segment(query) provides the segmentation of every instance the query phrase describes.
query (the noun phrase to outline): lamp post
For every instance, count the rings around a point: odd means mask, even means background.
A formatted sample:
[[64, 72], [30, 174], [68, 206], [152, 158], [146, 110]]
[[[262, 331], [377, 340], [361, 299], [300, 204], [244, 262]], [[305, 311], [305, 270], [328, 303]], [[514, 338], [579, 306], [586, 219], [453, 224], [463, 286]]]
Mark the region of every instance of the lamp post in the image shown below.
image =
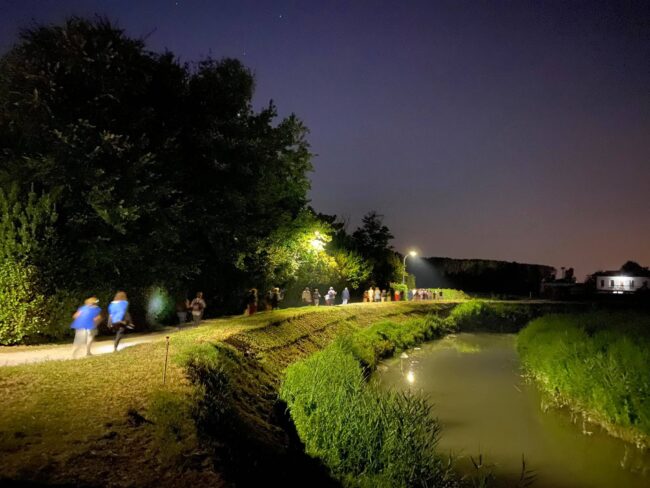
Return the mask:
[[408, 256], [416, 257], [417, 253], [416, 251], [410, 251], [409, 253], [404, 256], [403, 265], [403, 269], [402, 282], [403, 286], [405, 284], [406, 266], [406, 261]]

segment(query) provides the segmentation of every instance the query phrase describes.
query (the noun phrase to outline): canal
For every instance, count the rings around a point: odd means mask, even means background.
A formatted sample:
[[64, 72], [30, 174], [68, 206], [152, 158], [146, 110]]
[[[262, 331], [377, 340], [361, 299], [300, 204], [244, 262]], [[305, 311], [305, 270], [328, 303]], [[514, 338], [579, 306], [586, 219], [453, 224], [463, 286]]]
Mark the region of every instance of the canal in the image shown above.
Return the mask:
[[461, 472], [471, 474], [474, 469], [470, 458], [477, 460], [480, 453], [484, 463], [490, 465], [497, 478], [496, 486], [513, 486], [519, 478], [522, 468], [522, 454], [526, 460], [526, 469], [534, 471], [536, 476], [533, 487], [650, 487], [650, 454], [610, 436], [597, 426], [584, 422], [581, 416], [574, 416], [565, 409], [547, 408], [537, 389], [522, 378], [515, 344], [516, 336], [511, 334], [473, 334], [463, 333], [426, 344], [382, 363], [375, 376], [382, 388], [423, 392], [434, 406], [433, 411], [442, 424], [442, 436], [439, 448], [440, 453], [452, 453]]

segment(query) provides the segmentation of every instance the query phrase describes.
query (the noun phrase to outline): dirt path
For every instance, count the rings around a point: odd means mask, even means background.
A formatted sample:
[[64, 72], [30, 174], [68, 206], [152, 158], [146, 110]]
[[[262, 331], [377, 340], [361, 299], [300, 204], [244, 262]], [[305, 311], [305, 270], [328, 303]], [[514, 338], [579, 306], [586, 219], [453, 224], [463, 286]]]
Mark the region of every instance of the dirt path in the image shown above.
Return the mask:
[[[47, 346], [20, 347], [18, 350], [14, 350], [10, 347], [0, 347], [0, 367], [48, 361], [65, 360], [72, 360], [72, 338], [70, 344], [63, 344]], [[152, 342], [162, 340], [167, 336], [178, 331], [176, 327], [169, 327], [161, 331], [127, 334], [121, 341], [118, 350], [122, 350], [129, 347], [139, 344]], [[114, 337], [102, 337], [93, 343], [91, 351], [92, 355], [101, 355], [113, 352], [113, 341]], [[84, 358], [81, 356], [76, 359]]]

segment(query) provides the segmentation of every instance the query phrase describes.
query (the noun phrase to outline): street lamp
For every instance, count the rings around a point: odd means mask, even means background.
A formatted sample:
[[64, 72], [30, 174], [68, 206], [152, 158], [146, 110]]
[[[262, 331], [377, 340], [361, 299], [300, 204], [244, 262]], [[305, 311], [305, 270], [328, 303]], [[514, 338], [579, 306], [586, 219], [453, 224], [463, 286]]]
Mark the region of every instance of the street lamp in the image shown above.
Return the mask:
[[417, 252], [412, 250], [407, 254], [404, 257], [403, 263], [403, 267], [402, 284], [405, 284], [406, 264], [406, 260], [408, 256], [412, 256], [413, 257], [417, 256]]
[[310, 241], [310, 243], [313, 249], [317, 251], [323, 251], [325, 244], [321, 238], [321, 234], [317, 231], [315, 233], [315, 238]]

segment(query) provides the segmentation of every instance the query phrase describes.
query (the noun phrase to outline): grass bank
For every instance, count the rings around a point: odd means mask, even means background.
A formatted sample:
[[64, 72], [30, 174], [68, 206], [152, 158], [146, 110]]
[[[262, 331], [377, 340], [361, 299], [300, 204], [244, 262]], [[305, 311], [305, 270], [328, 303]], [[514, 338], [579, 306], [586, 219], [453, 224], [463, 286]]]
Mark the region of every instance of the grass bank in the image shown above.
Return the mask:
[[591, 421], [601, 425], [612, 434], [645, 447], [650, 445], [650, 315], [632, 312], [602, 312], [554, 315], [537, 318], [519, 334], [517, 344], [522, 363], [527, 373], [535, 380], [552, 404], [569, 407]]
[[[362, 368], [372, 368], [377, 359], [411, 343], [396, 332], [401, 324], [432, 314], [455, 316], [461, 327], [469, 327], [468, 313], [480, 317], [474, 307], [498, 308], [501, 319], [510, 321], [508, 327], [519, 327], [520, 314], [514, 312], [518, 307], [529, 308], [531, 317], [545, 310], [557, 310], [558, 305], [529, 303], [474, 305], [461, 305], [451, 302], [393, 302], [330, 307], [288, 309], [254, 315], [207, 321], [199, 327], [177, 333], [171, 336], [166, 385], [161, 384], [166, 349], [164, 340], [129, 348], [118, 353], [75, 361], [60, 361], [0, 368], [0, 479], [1, 483], [13, 480], [92, 486], [224, 486], [235, 480], [240, 486], [257, 482], [261, 478], [298, 486], [308, 477], [314, 487], [334, 484], [321, 463], [305, 455], [304, 446], [286, 412], [286, 406], [278, 400], [278, 392], [287, 367], [329, 346], [339, 337], [364, 331], [355, 347]], [[427, 339], [426, 334], [413, 334], [415, 340]]]
[[381, 359], [420, 343], [440, 337], [448, 333], [465, 330], [517, 331], [533, 318], [564, 305], [543, 303], [507, 303], [480, 301], [468, 301], [458, 305], [445, 314], [431, 314], [397, 323], [391, 320], [384, 320], [359, 330], [354, 330], [338, 338], [333, 344], [305, 359], [289, 365], [280, 392], [280, 398], [286, 402], [293, 422], [308, 454], [322, 460], [338, 480], [348, 487], [437, 486], [461, 486], [461, 481], [453, 473], [449, 460], [441, 458], [436, 451], [440, 431], [437, 421], [431, 417], [430, 406], [420, 395], [392, 393], [378, 390], [375, 385], [366, 381]]
[[[165, 340], [131, 347], [120, 352], [76, 361], [60, 361], [0, 368], [0, 478], [4, 483], [14, 480], [94, 486], [164, 486], [193, 484], [219, 486], [225, 483], [222, 473], [228, 463], [234, 477], [261, 469], [260, 452], [271, 452], [269, 459], [300, 450], [285, 424], [284, 412], [276, 412], [277, 391], [282, 373], [287, 365], [326, 346], [342, 331], [363, 327], [386, 318], [399, 321], [431, 311], [430, 304], [388, 303], [283, 310], [246, 317], [230, 318], [208, 321], [199, 327], [172, 335], [166, 385], [162, 386], [162, 373], [165, 359]], [[436, 304], [435, 309], [445, 311], [453, 304]], [[233, 457], [243, 461], [229, 464]]]
[[309, 455], [323, 460], [336, 479], [348, 487], [456, 486], [458, 482], [447, 460], [439, 456], [436, 451], [440, 430], [437, 420], [431, 414], [431, 407], [425, 398], [415, 395], [382, 391], [366, 381], [367, 369], [373, 367], [379, 358], [392, 352], [441, 335], [448, 331], [445, 319], [433, 315], [411, 319], [401, 324], [390, 321], [383, 321], [339, 339], [333, 344], [305, 359], [289, 366], [280, 391], [280, 398], [286, 402], [293, 421]]

